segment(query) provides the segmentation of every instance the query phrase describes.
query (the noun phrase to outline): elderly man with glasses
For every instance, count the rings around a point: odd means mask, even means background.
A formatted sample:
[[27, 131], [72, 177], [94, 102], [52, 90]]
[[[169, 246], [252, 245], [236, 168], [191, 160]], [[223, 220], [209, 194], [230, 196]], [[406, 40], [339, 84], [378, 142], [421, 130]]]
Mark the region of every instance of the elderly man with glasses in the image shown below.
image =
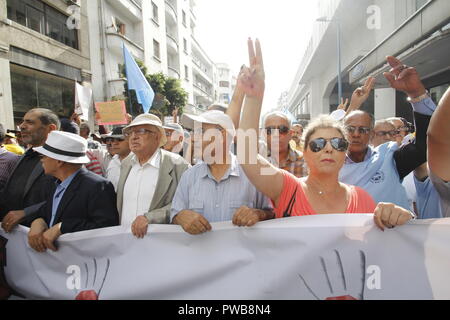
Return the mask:
[[369, 145], [369, 141], [373, 138], [375, 122], [373, 116], [357, 109], [368, 99], [373, 85], [357, 89], [353, 95], [350, 107], [352, 111], [346, 116], [344, 123], [347, 129], [347, 138], [350, 143], [345, 164], [340, 173], [340, 181], [344, 183], [359, 186], [366, 190], [374, 199], [377, 203], [384, 202], [393, 203], [409, 210], [409, 205], [405, 189], [401, 183], [406, 176], [427, 161], [427, 131], [430, 120], [436, 106], [428, 95], [426, 90], [415, 68], [407, 67], [394, 57], [388, 57], [388, 62], [392, 69], [384, 74], [386, 78], [394, 89], [401, 91], [407, 94], [412, 105], [417, 131], [415, 142], [401, 147], [395, 142], [383, 144], [375, 148]]
[[268, 159], [270, 163], [282, 169], [287, 171], [300, 178], [306, 176], [307, 174], [302, 152], [291, 148], [290, 143], [293, 137], [292, 122], [287, 115], [279, 111], [275, 111], [266, 115], [264, 119], [264, 134], [266, 138], [268, 153]]
[[190, 165], [181, 157], [173, 153], [160, 149], [166, 144], [167, 140], [161, 120], [157, 116], [150, 114], [142, 114], [123, 130], [123, 135], [128, 140], [131, 153], [122, 163], [120, 177], [117, 189], [117, 204], [122, 225], [131, 227], [132, 234], [141, 239], [146, 235], [149, 224], [170, 224], [170, 211], [173, 197], [182, 175]]

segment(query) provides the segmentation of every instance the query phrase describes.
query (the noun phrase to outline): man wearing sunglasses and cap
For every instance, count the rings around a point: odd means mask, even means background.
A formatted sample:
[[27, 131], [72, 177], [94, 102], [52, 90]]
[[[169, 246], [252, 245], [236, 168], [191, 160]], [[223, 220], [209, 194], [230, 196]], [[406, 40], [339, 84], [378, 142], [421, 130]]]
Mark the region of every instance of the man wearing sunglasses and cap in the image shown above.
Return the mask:
[[117, 189], [117, 204], [122, 226], [130, 226], [133, 234], [138, 238], [142, 238], [146, 235], [149, 224], [170, 224], [170, 211], [174, 194], [183, 173], [188, 169], [189, 165], [183, 158], [175, 154], [161, 149], [166, 144], [167, 140], [161, 120], [157, 116], [150, 114], [142, 114], [132, 121], [123, 131], [124, 137], [128, 140], [131, 152], [129, 156], [122, 161], [120, 178]]
[[28, 237], [30, 246], [38, 252], [44, 252], [48, 249], [56, 251], [55, 241], [63, 234], [114, 226], [119, 223], [117, 210], [115, 206], [116, 197], [113, 186], [109, 181], [83, 168], [83, 164], [88, 163], [90, 159], [86, 156], [87, 148], [87, 141], [80, 136], [66, 132], [54, 131], [49, 134], [47, 141], [43, 146], [34, 148], [41, 156], [41, 162], [46, 174], [56, 178], [55, 188], [45, 204], [38, 211], [37, 218], [32, 222]]
[[180, 182], [172, 204], [171, 217], [172, 223], [180, 225], [186, 232], [194, 235], [203, 233], [211, 230], [211, 222], [233, 221], [234, 225], [250, 227], [259, 221], [270, 219], [274, 216], [267, 198], [251, 184], [238, 162], [237, 158], [231, 151], [231, 145], [236, 134], [235, 128], [230, 117], [220, 111], [208, 111], [199, 116], [183, 114], [182, 123], [189, 128], [194, 128], [195, 144], [201, 144], [203, 162], [199, 163], [184, 174]]
[[113, 183], [116, 190], [120, 176], [120, 170], [122, 161], [131, 153], [130, 149], [128, 139], [126, 139], [123, 133], [124, 126], [119, 126], [121, 127], [114, 128], [110, 136], [112, 142], [111, 146], [111, 150], [114, 154], [114, 155], [106, 171], [106, 178]]

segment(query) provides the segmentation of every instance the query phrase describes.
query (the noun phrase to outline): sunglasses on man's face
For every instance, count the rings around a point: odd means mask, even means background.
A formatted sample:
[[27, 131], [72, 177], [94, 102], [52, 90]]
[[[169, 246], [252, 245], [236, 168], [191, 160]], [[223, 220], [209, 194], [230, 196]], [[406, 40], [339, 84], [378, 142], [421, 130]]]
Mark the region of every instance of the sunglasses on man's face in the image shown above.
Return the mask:
[[330, 139], [318, 138], [319, 139], [312, 140], [309, 144], [309, 146], [312, 152], [316, 153], [322, 151], [326, 146], [329, 141], [331, 145], [336, 151], [343, 152], [347, 151], [349, 145], [347, 141], [345, 139], [341, 138], [334, 138]]
[[278, 127], [267, 127], [265, 128], [267, 135], [271, 135], [275, 133], [275, 130], [279, 130], [278, 131], [280, 135], [285, 135], [289, 133], [290, 129], [288, 127], [284, 126], [280, 126]]

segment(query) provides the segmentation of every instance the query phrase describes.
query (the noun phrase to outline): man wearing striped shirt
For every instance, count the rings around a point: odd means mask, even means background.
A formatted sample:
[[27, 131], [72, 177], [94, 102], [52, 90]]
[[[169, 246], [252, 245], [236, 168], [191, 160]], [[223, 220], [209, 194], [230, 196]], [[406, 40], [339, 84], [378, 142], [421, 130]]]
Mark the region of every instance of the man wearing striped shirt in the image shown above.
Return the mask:
[[196, 141], [202, 141], [203, 161], [185, 172], [181, 179], [174, 197], [171, 209], [171, 222], [180, 225], [186, 232], [194, 235], [203, 233], [211, 230], [211, 222], [233, 221], [236, 226], [251, 226], [260, 221], [274, 218], [268, 199], [255, 188], [247, 178], [244, 172], [240, 167], [236, 156], [231, 153], [231, 144], [235, 135], [235, 129], [231, 117], [219, 111], [210, 111], [198, 116], [183, 115], [183, 123], [190, 122], [187, 126], [191, 128], [193, 124]]

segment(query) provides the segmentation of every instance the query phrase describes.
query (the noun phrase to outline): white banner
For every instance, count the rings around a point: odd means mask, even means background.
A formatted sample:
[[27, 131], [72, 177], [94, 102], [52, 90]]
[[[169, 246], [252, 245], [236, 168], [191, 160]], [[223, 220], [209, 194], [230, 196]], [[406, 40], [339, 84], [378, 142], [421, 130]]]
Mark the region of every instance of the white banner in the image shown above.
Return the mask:
[[372, 215], [323, 215], [282, 219], [260, 223], [252, 228], [239, 228], [232, 226], [230, 222], [213, 224], [213, 231], [194, 237], [183, 232], [179, 226], [163, 225], [151, 225], [147, 236], [142, 240], [135, 239], [129, 231], [119, 227], [65, 235], [58, 240], [59, 252], [37, 253], [28, 247], [27, 229], [22, 227], [10, 234], [0, 233], [8, 241], [6, 246], [7, 256], [6, 277], [11, 287], [30, 299], [67, 299], [84, 298], [115, 299], [248, 300], [289, 299], [353, 299], [450, 299], [450, 219], [416, 221], [404, 226], [383, 232], [374, 226]]
[[75, 112], [79, 115], [81, 120], [89, 121], [89, 110], [91, 105], [92, 99], [92, 89], [90, 88], [85, 87], [77, 83], [76, 82], [75, 89]]

